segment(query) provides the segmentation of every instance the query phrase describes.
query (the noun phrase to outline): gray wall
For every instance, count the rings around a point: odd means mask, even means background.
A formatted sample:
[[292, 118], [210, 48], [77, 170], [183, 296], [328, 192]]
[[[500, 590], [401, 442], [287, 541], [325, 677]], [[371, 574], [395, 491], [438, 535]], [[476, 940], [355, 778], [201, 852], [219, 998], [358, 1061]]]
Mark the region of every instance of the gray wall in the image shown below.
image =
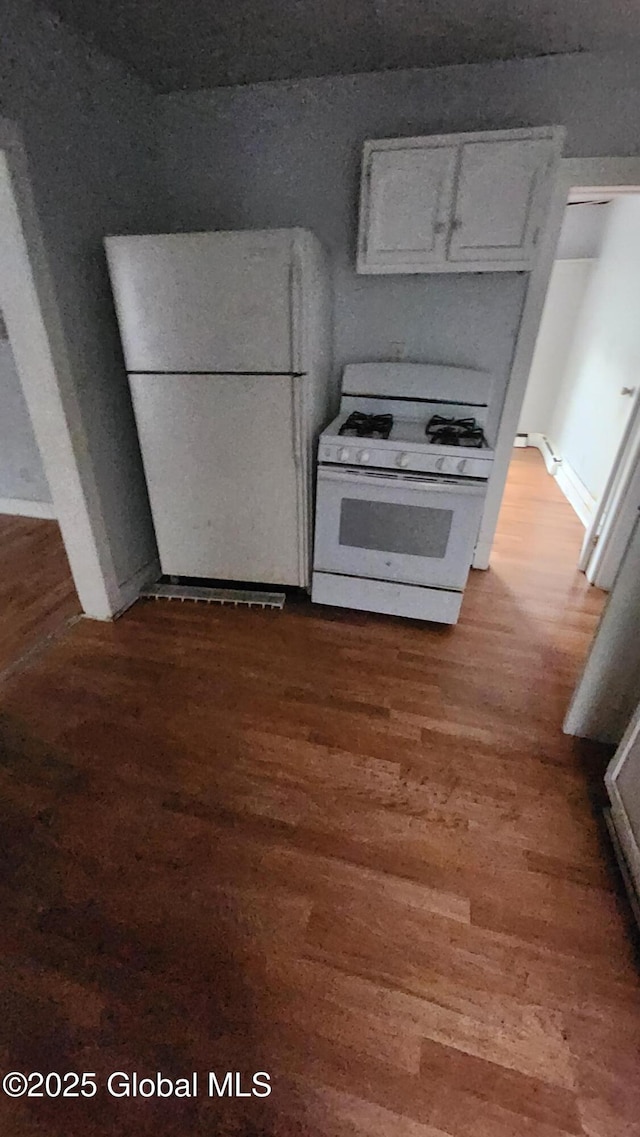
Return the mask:
[[[524, 278], [510, 275], [394, 278], [358, 278], [353, 270], [360, 149], [363, 138], [566, 122], [569, 154], [630, 154], [638, 150], [640, 111], [640, 71], [631, 59], [581, 56], [499, 64], [314, 80], [153, 98], [145, 86], [97, 53], [28, 0], [5, 0], [0, 18], [0, 97], [3, 113], [19, 122], [27, 145], [35, 196], [62, 315], [92, 460], [119, 580], [125, 580], [152, 555], [154, 543], [127, 387], [101, 244], [104, 233], [199, 228], [303, 225], [314, 230], [329, 249], [335, 266], [337, 362], [393, 355], [488, 367], [504, 385], [524, 291]], [[162, 157], [163, 177], [154, 157]]]
[[506, 382], [525, 286], [525, 277], [510, 274], [394, 277], [358, 277], [354, 269], [360, 153], [363, 139], [558, 123], [568, 124], [567, 153], [576, 155], [629, 154], [639, 145], [640, 81], [632, 60], [575, 56], [521, 62], [311, 80], [161, 96], [165, 166], [175, 229], [301, 225], [314, 230], [329, 250], [334, 263], [336, 364], [395, 356], [484, 367], [496, 373], [500, 394]]
[[0, 498], [51, 503], [51, 496], [11, 348], [8, 339], [0, 339]]
[[73, 372], [118, 580], [124, 581], [153, 556], [155, 547], [131, 406], [113, 311], [102, 245], [104, 233], [154, 229], [162, 224], [153, 156], [156, 139], [152, 96], [142, 84], [126, 75], [119, 65], [105, 59], [27, 0], [5, 0], [0, 19], [0, 101], [3, 115], [18, 122], [26, 144], [34, 193], [65, 331]]

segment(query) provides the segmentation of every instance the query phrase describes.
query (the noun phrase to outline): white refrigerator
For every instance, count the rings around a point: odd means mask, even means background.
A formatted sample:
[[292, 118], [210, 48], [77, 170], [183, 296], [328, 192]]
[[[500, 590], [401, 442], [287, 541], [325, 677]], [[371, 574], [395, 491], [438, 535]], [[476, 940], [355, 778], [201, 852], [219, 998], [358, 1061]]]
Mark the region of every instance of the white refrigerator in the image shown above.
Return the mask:
[[163, 574], [169, 575], [309, 587], [314, 453], [317, 434], [330, 416], [330, 301], [328, 268], [322, 248], [311, 232], [297, 229], [107, 237], [105, 245]]

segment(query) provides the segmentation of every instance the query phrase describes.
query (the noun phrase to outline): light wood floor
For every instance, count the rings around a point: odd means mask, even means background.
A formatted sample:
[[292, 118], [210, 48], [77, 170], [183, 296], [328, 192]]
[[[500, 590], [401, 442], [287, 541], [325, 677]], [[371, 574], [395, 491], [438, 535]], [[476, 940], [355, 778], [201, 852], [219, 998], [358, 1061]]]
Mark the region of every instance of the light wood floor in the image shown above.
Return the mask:
[[70, 616], [79, 613], [80, 609], [57, 522], [0, 514], [0, 673], [20, 659], [38, 643], [64, 626]]
[[[517, 452], [514, 458], [492, 570], [472, 577], [459, 626], [451, 629], [298, 605], [279, 613], [142, 602], [112, 627], [83, 620], [1, 692], [2, 818], [0, 1049], [4, 1070], [96, 1071], [101, 1087], [95, 1100], [0, 1100], [0, 1132], [15, 1137], [234, 1135], [238, 1137], [636, 1137], [640, 1132], [640, 990], [628, 917], [594, 800], [605, 754], [561, 735], [561, 718], [603, 602], [575, 570], [582, 529], [535, 454]], [[181, 1076], [200, 1071], [200, 1096], [195, 1101], [110, 1099], [103, 1082], [112, 1070]], [[204, 1074], [270, 1072], [274, 1091], [269, 1099], [208, 1100]]]

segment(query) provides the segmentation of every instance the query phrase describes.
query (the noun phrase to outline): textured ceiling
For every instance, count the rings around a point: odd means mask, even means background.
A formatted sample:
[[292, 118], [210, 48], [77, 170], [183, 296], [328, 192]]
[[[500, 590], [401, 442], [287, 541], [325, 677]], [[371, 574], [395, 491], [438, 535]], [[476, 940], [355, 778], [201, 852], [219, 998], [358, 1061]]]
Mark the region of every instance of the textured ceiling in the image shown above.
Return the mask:
[[103, 51], [118, 58], [160, 92], [299, 77], [474, 62], [568, 52], [606, 50], [640, 39], [640, 0], [42, 0], [49, 9], [90, 36]]

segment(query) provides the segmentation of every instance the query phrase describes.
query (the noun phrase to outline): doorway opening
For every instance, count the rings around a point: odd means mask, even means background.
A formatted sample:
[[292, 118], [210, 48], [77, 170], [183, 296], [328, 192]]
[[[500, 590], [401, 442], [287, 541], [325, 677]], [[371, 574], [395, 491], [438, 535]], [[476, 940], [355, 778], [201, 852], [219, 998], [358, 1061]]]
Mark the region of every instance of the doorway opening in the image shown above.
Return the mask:
[[0, 117], [0, 307], [50, 492], [51, 504], [58, 523], [81, 610], [96, 619], [110, 619], [123, 606], [122, 591], [116, 575], [89, 448], [53, 278], [31, 186], [27, 157], [18, 126], [9, 120]]
[[[518, 469], [542, 470], [555, 479], [557, 490], [550, 496], [556, 516], [561, 502], [566, 525], [582, 538], [576, 544], [576, 563], [591, 583], [608, 592], [624, 549], [616, 533], [616, 506], [640, 444], [638, 363], [640, 359], [640, 325], [635, 298], [640, 294], [640, 186], [574, 188], [568, 195], [518, 424], [511, 466]], [[578, 531], [563, 505], [566, 501], [581, 525]]]
[[0, 312], [0, 677], [11, 671], [40, 644], [64, 627], [80, 608], [55, 511], [48, 481], [26, 401], [6, 325]]
[[5, 321], [0, 309], [0, 514], [6, 514], [50, 519], [55, 517], [53, 502], [40, 451], [33, 428]]

